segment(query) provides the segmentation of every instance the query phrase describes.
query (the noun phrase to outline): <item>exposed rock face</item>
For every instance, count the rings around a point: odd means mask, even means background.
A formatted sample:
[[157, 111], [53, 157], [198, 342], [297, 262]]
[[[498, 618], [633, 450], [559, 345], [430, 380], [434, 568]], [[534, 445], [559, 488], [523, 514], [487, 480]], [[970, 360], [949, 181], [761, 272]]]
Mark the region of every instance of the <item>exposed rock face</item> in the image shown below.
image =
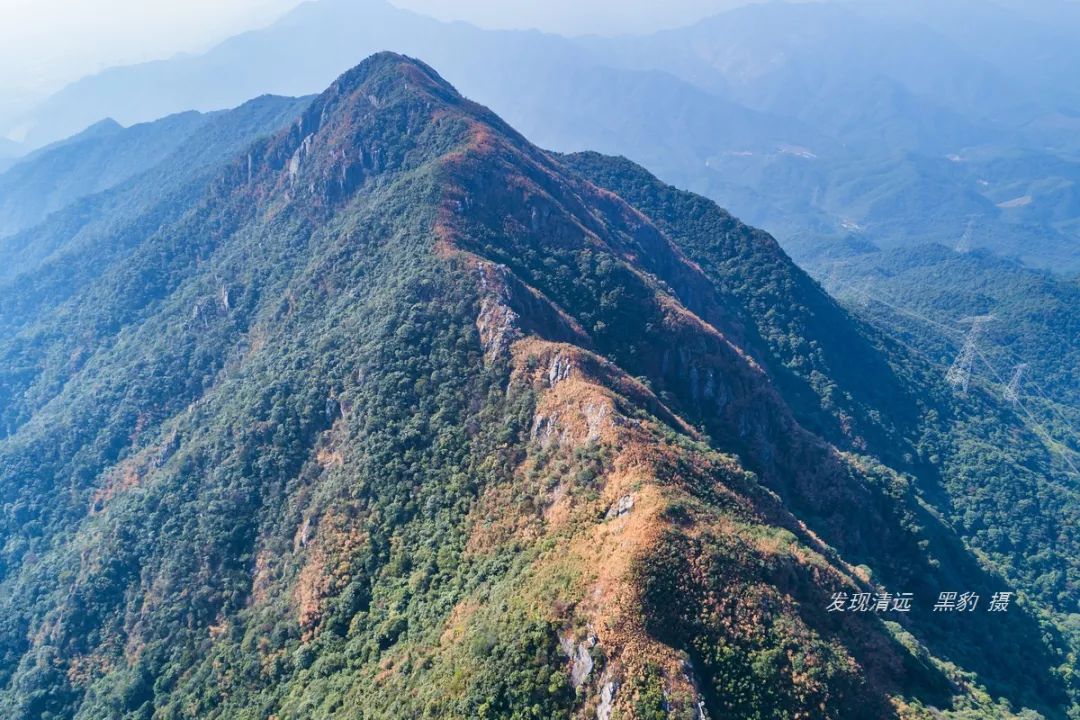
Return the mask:
[[481, 340], [484, 348], [489, 357], [494, 356], [505, 355], [508, 351], [512, 342], [521, 335], [516, 325], [518, 315], [504, 303], [487, 297], [482, 303], [476, 323], [481, 336]]
[[556, 354], [552, 360], [548, 372], [548, 382], [549, 386], [553, 387], [559, 382], [569, 377], [572, 367], [572, 365], [569, 359], [560, 354]]
[[290, 158], [287, 171], [290, 184], [295, 185], [300, 175], [301, 164], [311, 145], [312, 135], [304, 136], [303, 141]]
[[537, 414], [534, 420], [531, 436], [542, 448], [547, 449], [557, 440], [558, 415], [554, 415], [550, 416]]
[[522, 335], [518, 325], [519, 315], [509, 306], [510, 292], [505, 279], [508, 269], [488, 263], [480, 263], [478, 269], [481, 293], [481, 304], [476, 323], [485, 352], [489, 358], [505, 356], [509, 350], [511, 343]]
[[611, 720], [612, 715], [615, 705], [616, 696], [619, 689], [619, 684], [614, 680], [609, 680], [603, 684], [600, 694], [600, 700], [597, 706], [596, 715], [597, 720]]
[[606, 404], [598, 402], [586, 402], [582, 408], [584, 417], [588, 427], [588, 440], [593, 441], [598, 440], [601, 436], [602, 432], [612, 424], [609, 416], [610, 412], [609, 408]]
[[634, 500], [633, 495], [626, 495], [619, 498], [617, 502], [610, 507], [606, 515], [607, 520], [625, 516], [630, 513], [634, 505]]
[[592, 645], [583, 642], [578, 644], [574, 653], [572, 661], [571, 676], [571, 682], [575, 690], [587, 681], [593, 670], [594, 663], [589, 651]]

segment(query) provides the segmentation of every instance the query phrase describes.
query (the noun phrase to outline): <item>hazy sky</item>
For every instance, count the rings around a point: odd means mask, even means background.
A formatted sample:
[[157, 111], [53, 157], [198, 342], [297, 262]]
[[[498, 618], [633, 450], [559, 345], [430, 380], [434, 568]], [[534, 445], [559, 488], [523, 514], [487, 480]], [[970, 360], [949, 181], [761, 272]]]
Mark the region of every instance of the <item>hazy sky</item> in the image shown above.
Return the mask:
[[20, 90], [40, 92], [112, 65], [165, 57], [184, 51], [198, 51], [241, 30], [268, 24], [300, 0], [0, 0], [0, 88], [9, 92]]
[[753, 0], [448, 0], [392, 0], [396, 5], [444, 19], [462, 19], [484, 27], [528, 27], [569, 34], [595, 33], [606, 34], [645, 32], [665, 27], [678, 26]]
[[[70, 81], [107, 67], [171, 56], [179, 52], [198, 52], [236, 32], [268, 24], [302, 0], [0, 0], [0, 89], [9, 105], [17, 94], [49, 92]], [[395, 4], [444, 19], [462, 19], [487, 27], [531, 27], [566, 33], [619, 33], [682, 24], [747, 0], [392, 0]]]

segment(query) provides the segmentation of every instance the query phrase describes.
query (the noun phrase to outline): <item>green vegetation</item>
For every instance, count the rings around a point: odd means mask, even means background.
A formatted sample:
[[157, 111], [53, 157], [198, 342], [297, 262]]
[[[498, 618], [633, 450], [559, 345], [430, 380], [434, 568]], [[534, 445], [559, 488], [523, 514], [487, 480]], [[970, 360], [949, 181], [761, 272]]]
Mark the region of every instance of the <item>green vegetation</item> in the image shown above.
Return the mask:
[[[7, 247], [20, 261], [0, 283], [4, 335], [0, 347], [0, 715], [14, 719], [582, 718], [610, 708], [613, 718], [693, 718], [699, 702], [716, 718], [842, 718], [1004, 717], [1025, 711], [1060, 720], [1077, 715], [1076, 538], [1067, 521], [1080, 504], [1045, 443], [989, 395], [959, 401], [934, 377], [940, 370], [838, 307], [763, 234], [745, 227], [704, 199], [668, 188], [629, 162], [593, 155], [557, 157], [539, 151], [416, 61], [384, 53], [349, 71], [284, 130], [254, 144], [203, 182], [190, 177], [142, 203], [132, 194], [93, 196], [87, 234], [67, 210]], [[832, 591], [885, 588], [929, 595], [954, 586], [984, 593], [1015, 587], [1022, 598], [1006, 617], [838, 616], [825, 611]], [[54, 249], [39, 257], [28, 238], [47, 238]], [[117, 196], [123, 209], [107, 221], [97, 216]]]

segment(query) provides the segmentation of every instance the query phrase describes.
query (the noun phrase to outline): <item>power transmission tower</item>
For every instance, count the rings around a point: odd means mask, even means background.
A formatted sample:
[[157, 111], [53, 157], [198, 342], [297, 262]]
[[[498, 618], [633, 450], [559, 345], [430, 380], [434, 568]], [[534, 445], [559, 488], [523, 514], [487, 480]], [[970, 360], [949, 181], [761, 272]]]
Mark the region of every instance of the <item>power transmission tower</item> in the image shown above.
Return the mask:
[[1005, 400], [1013, 404], [1017, 404], [1020, 399], [1020, 388], [1023, 376], [1026, 370], [1029, 366], [1026, 362], [1016, 366], [1011, 379], [1003, 394]]
[[971, 243], [973, 235], [974, 218], [969, 218], [965, 230], [954, 248], [956, 252], [963, 254], [969, 253], [973, 247]]
[[961, 394], [966, 395], [970, 384], [971, 373], [978, 350], [978, 343], [981, 336], [983, 326], [993, 319], [993, 315], [978, 316], [971, 319], [972, 326], [965, 340], [963, 348], [946, 374], [946, 381], [955, 388], [959, 388]]

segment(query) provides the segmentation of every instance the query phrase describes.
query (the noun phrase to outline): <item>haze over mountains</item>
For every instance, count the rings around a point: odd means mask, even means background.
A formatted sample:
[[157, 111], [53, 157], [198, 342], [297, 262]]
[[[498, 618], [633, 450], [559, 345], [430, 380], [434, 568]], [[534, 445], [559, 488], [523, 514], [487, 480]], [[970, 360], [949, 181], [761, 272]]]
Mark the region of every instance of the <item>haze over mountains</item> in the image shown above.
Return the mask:
[[[21, 230], [36, 225], [54, 212], [76, 205], [82, 199], [112, 191], [110, 196], [144, 192], [147, 184], [153, 184], [156, 192], [199, 176], [229, 151], [236, 151], [252, 140], [289, 121], [305, 103], [305, 99], [263, 96], [232, 110], [202, 113], [192, 111], [169, 116], [157, 121], [124, 128], [112, 120], [101, 121], [75, 136], [32, 153], [7, 173], [0, 175], [0, 238], [15, 235]], [[155, 169], [163, 170], [169, 177], [154, 174]], [[84, 211], [84, 221], [95, 211]], [[175, 157], [184, 157], [183, 165], [177, 162]], [[63, 222], [61, 215], [51, 219]]]
[[1069, 72], [1078, 54], [1066, 29], [1075, 17], [1075, 4], [1046, 2], [1033, 9], [986, 3], [769, 3], [738, 8], [685, 28], [641, 36], [572, 40], [536, 32], [486, 31], [461, 23], [442, 23], [375, 0], [322, 0], [301, 6], [270, 28], [241, 35], [201, 55], [111, 70], [75, 83], [40, 105], [24, 122], [34, 145], [65, 137], [109, 116], [126, 125], [185, 110], [230, 107], [259, 94], [301, 95], [313, 92], [368, 53], [391, 48], [431, 61], [469, 95], [491, 106], [543, 146], [558, 150], [596, 149], [634, 158], [670, 181], [712, 197], [746, 219], [773, 231], [798, 258], [807, 259], [829, 238], [855, 237], [882, 246], [928, 242], [985, 247], [1037, 266], [1076, 271], [1076, 243], [1080, 203], [1076, 191], [1080, 104]]

